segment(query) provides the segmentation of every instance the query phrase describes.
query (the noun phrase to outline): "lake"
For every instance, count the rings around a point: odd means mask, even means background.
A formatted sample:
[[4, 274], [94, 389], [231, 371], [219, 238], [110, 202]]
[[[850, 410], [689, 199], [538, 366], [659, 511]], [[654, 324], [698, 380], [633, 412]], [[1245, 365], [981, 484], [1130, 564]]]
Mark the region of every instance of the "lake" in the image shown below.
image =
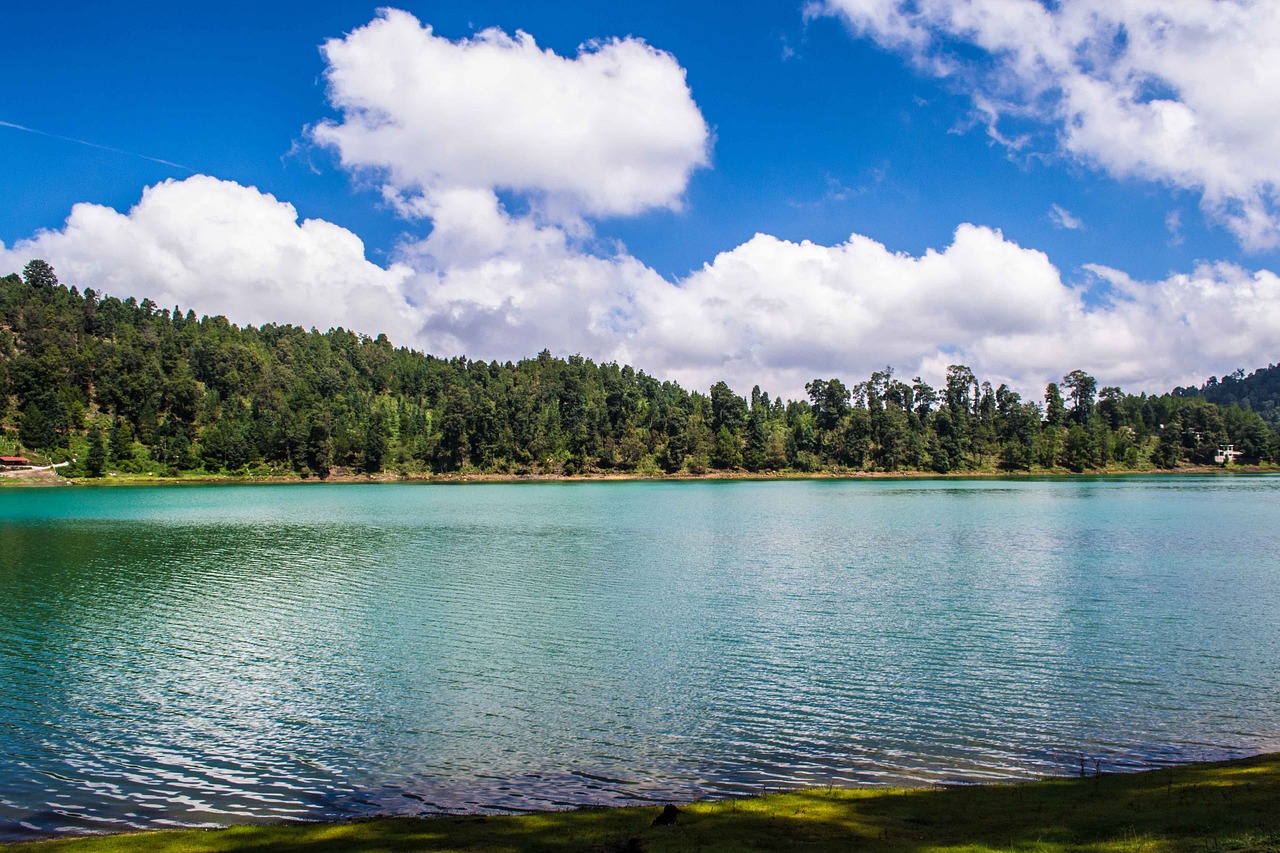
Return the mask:
[[152, 827], [451, 811], [496, 812], [734, 795], [797, 785], [932, 784], [1130, 769], [1280, 749], [1280, 476], [1175, 476], [1040, 479], [317, 485], [0, 489], [0, 839]]

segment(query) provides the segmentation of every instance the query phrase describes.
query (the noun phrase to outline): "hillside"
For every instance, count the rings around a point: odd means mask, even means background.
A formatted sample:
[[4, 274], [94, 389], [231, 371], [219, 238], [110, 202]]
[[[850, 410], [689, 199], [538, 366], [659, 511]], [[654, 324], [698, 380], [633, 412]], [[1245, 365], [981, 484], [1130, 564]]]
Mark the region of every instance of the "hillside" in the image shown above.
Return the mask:
[[1256, 370], [1246, 376], [1242, 369], [1219, 379], [1212, 377], [1200, 388], [1177, 388], [1174, 393], [1183, 397], [1200, 397], [1219, 406], [1234, 406], [1249, 407], [1258, 413], [1273, 429], [1280, 430], [1280, 365], [1272, 365]]
[[23, 452], [54, 461], [75, 458], [64, 475], [90, 478], [108, 472], [167, 474], [326, 476], [336, 470], [416, 476], [443, 472], [701, 474], [711, 471], [973, 471], [1092, 470], [1211, 463], [1219, 443], [1234, 443], [1246, 462], [1275, 462], [1280, 442], [1255, 411], [1185, 395], [1131, 396], [1076, 370], [1046, 389], [1044, 405], [980, 380], [964, 365], [950, 367], [945, 387], [936, 390], [918, 379], [903, 383], [887, 369], [857, 383], [817, 378], [807, 386], [809, 400], [783, 402], [756, 387], [744, 398], [720, 381], [703, 395], [629, 367], [543, 353], [515, 364], [439, 358], [340, 329], [321, 332], [290, 326], [237, 327], [220, 316], [207, 317], [61, 285], [49, 265], [36, 261], [0, 282], [0, 454]]

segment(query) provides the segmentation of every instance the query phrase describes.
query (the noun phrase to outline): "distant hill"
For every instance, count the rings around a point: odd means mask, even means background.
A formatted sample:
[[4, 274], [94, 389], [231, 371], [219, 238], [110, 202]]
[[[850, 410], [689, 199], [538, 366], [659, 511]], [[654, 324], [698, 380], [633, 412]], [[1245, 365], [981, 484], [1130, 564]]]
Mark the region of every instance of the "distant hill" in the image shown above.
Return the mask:
[[1258, 413], [1272, 429], [1280, 430], [1280, 365], [1273, 364], [1259, 369], [1246, 376], [1242, 369], [1219, 379], [1212, 376], [1201, 388], [1176, 388], [1173, 394], [1180, 397], [1200, 397], [1219, 406], [1234, 406], [1247, 407]]

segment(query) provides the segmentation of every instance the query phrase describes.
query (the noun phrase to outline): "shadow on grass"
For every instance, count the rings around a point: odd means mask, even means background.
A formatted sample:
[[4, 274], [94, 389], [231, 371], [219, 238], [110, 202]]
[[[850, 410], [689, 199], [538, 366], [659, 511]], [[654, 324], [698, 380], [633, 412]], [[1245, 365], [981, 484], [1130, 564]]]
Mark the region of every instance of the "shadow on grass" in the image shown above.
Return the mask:
[[99, 853], [103, 851], [392, 851], [594, 851], [601, 853], [780, 850], [831, 851], [1056, 850], [1155, 851], [1280, 851], [1280, 755], [1141, 773], [1017, 784], [901, 790], [812, 789], [748, 799], [686, 805], [676, 826], [651, 826], [657, 808], [591, 809], [510, 817], [460, 817], [374, 820], [345, 823], [241, 827], [209, 832], [166, 832], [18, 845], [20, 851]]

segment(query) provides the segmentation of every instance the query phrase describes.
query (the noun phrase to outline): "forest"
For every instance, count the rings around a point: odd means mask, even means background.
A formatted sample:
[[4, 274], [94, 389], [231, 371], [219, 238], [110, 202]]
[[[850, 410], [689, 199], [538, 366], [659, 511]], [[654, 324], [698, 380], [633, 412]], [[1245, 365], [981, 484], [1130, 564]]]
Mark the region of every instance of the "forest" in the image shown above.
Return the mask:
[[903, 382], [889, 367], [860, 382], [818, 377], [806, 385], [807, 399], [784, 401], [755, 386], [745, 397], [719, 381], [704, 394], [615, 363], [598, 364], [581, 356], [553, 357], [548, 350], [515, 363], [436, 357], [339, 328], [321, 332], [289, 325], [237, 326], [226, 319], [65, 286], [46, 262], [33, 259], [22, 272], [0, 277], [0, 455], [22, 453], [50, 461], [75, 460], [60, 472], [76, 478], [124, 474], [328, 477], [336, 473], [423, 475], [449, 473], [698, 475], [716, 472], [879, 472], [1094, 471], [1212, 464], [1220, 444], [1234, 444], [1241, 463], [1275, 463], [1280, 457], [1276, 415], [1280, 370], [1274, 367], [1160, 395], [1130, 395], [1076, 369], [1046, 388], [1042, 400], [1027, 400], [1003, 384], [994, 388], [963, 365], [951, 365], [940, 389], [915, 378]]
[[1255, 371], [1247, 376], [1242, 369], [1220, 378], [1212, 377], [1199, 388], [1174, 388], [1174, 396], [1189, 397], [1199, 397], [1221, 406], [1240, 406], [1254, 409], [1274, 430], [1280, 430], [1280, 365], [1273, 365]]

